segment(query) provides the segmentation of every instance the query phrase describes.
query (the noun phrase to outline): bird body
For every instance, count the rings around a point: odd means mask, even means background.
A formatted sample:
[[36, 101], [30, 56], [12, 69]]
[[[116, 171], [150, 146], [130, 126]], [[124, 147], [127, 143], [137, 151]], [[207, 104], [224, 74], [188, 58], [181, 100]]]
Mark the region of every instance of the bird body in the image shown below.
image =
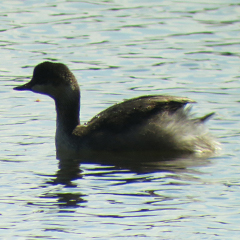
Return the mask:
[[21, 86], [14, 88], [16, 90], [28, 90], [50, 96], [54, 99], [56, 107], [57, 118], [56, 135], [55, 139], [56, 145], [57, 158], [75, 158], [92, 153], [111, 153], [116, 154], [125, 153], [138, 154], [142, 152], [156, 152], [161, 154], [182, 153], [194, 153], [198, 154], [211, 153], [215, 152], [218, 148], [218, 144], [209, 134], [203, 123], [213, 114], [211, 113], [201, 118], [197, 119], [192, 118], [190, 112], [190, 108], [185, 108], [186, 104], [196, 102], [188, 98], [158, 95], [152, 95], [133, 98], [114, 105], [101, 112], [94, 117], [87, 123], [81, 125], [79, 117], [80, 103], [80, 90], [76, 79], [67, 66], [61, 63], [43, 62], [35, 67], [31, 81]]

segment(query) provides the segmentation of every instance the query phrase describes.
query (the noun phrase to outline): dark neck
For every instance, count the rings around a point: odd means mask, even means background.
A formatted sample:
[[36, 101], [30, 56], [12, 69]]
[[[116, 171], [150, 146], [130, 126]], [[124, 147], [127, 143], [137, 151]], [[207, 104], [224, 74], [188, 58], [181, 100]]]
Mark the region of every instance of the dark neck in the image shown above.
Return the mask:
[[72, 98], [67, 98], [67, 96], [64, 97], [64, 99], [55, 100], [57, 116], [57, 128], [59, 128], [65, 132], [69, 134], [71, 134], [75, 127], [80, 124], [79, 116], [80, 106], [80, 95], [76, 93], [75, 94], [70, 97]]

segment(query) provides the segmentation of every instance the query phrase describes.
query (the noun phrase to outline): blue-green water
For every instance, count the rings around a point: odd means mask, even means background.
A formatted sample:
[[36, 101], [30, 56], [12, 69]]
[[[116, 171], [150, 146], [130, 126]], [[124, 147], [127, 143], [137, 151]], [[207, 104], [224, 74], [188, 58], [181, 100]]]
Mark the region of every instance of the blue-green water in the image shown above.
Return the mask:
[[[198, 1], [155, 0], [145, 1], [124, 0], [106, 1], [47, 1], [0, 1], [0, 54], [1, 58], [0, 71], [0, 127], [1, 131], [0, 150], [0, 239], [130, 239], [135, 238], [160, 239], [238, 239], [240, 234], [239, 194], [240, 150], [239, 144], [240, 138], [240, 69], [239, 65], [240, 47], [239, 23], [240, 11], [239, 1], [232, 0]], [[199, 103], [193, 106], [193, 111], [199, 116], [215, 110], [216, 116], [207, 123], [210, 130], [222, 144], [222, 150], [216, 157], [197, 162], [181, 160], [160, 168], [155, 166], [149, 169], [142, 169], [137, 166], [110, 166], [94, 163], [71, 167], [65, 175], [77, 178], [67, 187], [62, 184], [53, 184], [54, 179], [62, 177], [55, 155], [54, 137], [55, 133], [55, 114], [54, 103], [50, 98], [28, 92], [14, 92], [13, 87], [30, 79], [34, 65], [46, 60], [51, 60], [65, 63], [73, 71], [81, 86], [81, 120], [86, 121], [101, 110], [121, 100], [146, 94], [167, 94], [190, 97]]]

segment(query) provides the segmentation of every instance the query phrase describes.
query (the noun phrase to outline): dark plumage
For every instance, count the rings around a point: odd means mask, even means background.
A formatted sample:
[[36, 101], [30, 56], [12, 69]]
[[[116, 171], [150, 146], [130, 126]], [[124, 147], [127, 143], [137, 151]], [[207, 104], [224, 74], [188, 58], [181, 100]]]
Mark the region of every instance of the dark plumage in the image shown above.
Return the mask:
[[199, 154], [212, 153], [218, 148], [218, 143], [209, 136], [203, 123], [214, 114], [211, 113], [201, 118], [193, 119], [189, 113], [189, 109], [184, 108], [186, 104], [196, 102], [188, 98], [169, 96], [153, 95], [134, 98], [112, 106], [101, 112], [90, 120], [87, 124], [80, 125], [79, 115], [80, 103], [80, 93], [77, 81], [72, 73], [64, 64], [48, 62], [43, 62], [35, 67], [32, 80], [28, 83], [15, 88], [15, 90], [29, 90], [39, 93], [48, 95], [55, 100], [57, 116], [56, 147], [58, 158], [78, 157], [85, 154], [105, 152], [118, 153], [129, 152], [138, 154], [141, 152], [157, 152], [161, 154], [170, 153], [195, 153]]

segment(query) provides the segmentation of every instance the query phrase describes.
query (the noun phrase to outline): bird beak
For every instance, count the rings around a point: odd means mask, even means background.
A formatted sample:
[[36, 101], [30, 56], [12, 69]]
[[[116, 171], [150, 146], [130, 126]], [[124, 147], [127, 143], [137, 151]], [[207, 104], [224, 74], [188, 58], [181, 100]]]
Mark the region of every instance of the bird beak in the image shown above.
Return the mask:
[[15, 87], [12, 89], [20, 91], [28, 90], [32, 90], [32, 86], [31, 81], [27, 83], [20, 86]]

